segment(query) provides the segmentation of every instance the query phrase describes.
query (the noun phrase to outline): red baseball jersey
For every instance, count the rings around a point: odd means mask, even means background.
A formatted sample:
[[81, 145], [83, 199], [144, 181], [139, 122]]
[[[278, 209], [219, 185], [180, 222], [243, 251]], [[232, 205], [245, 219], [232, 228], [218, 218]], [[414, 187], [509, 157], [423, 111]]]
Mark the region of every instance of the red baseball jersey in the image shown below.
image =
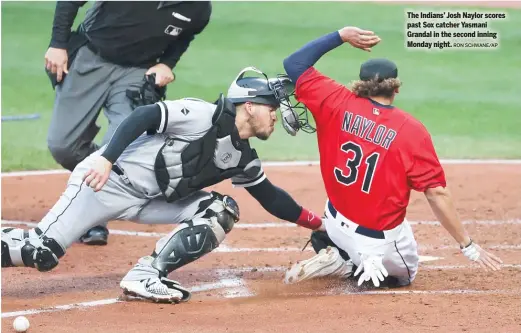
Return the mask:
[[344, 216], [355, 223], [374, 230], [389, 230], [400, 224], [405, 218], [411, 190], [424, 191], [429, 188], [446, 185], [445, 175], [434, 148], [431, 137], [424, 125], [407, 113], [395, 107], [379, 104], [369, 99], [360, 97], [351, 92], [348, 88], [325, 76], [312, 67], [301, 75], [296, 84], [296, 98], [308, 107], [316, 122], [321, 171], [328, 198], [335, 208]]

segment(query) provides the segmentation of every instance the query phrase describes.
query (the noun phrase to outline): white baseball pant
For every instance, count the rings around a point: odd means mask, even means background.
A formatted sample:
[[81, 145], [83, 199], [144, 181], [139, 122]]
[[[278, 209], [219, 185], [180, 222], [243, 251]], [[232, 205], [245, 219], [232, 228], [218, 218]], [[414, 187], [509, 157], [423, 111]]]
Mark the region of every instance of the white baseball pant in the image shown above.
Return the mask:
[[362, 253], [373, 253], [375, 252], [384, 253], [383, 264], [390, 276], [397, 278], [400, 285], [404, 286], [410, 284], [415, 278], [418, 268], [419, 257], [416, 242], [410, 225], [406, 219], [399, 225], [391, 230], [379, 231], [374, 230], [363, 227], [348, 219], [338, 212], [328, 200], [325, 209], [325, 223], [327, 234], [334, 243], [348, 254], [354, 265], [359, 266], [361, 262], [360, 257]]

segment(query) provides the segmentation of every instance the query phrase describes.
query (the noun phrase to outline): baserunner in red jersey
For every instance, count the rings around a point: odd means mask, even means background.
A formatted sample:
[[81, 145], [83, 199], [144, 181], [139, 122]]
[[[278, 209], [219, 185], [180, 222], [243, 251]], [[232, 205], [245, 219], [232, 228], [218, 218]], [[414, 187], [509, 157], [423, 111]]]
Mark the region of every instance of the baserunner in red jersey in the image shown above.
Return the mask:
[[370, 280], [377, 287], [396, 287], [409, 285], [416, 277], [419, 259], [417, 245], [410, 225], [405, 218], [411, 190], [424, 193], [433, 212], [443, 226], [457, 242], [466, 258], [477, 262], [485, 269], [498, 270], [502, 261], [473, 242], [460, 221], [447, 188], [445, 175], [435, 150], [430, 134], [422, 123], [409, 114], [392, 104], [401, 85], [396, 64], [386, 59], [369, 59], [360, 66], [359, 79], [349, 88], [324, 75], [313, 67], [322, 55], [346, 42], [357, 48], [368, 51], [381, 40], [372, 32], [353, 27], [346, 27], [310, 42], [284, 60], [285, 71], [295, 84], [296, 99], [307, 107], [315, 119], [320, 157], [320, 168], [328, 198], [325, 208], [325, 220], [326, 232], [316, 231], [311, 234], [311, 242], [318, 255], [294, 265], [286, 272], [285, 283], [294, 283], [311, 278], [332, 275], [346, 278], [360, 275], [358, 285]]

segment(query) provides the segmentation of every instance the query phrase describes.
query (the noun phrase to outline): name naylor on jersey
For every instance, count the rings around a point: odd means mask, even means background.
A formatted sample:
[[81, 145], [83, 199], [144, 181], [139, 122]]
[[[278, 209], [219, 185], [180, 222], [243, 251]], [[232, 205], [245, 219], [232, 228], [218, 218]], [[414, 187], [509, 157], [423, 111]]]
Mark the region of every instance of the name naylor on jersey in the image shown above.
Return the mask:
[[371, 142], [388, 150], [391, 144], [396, 137], [397, 133], [395, 130], [388, 128], [384, 125], [381, 124], [375, 127], [376, 123], [373, 121], [359, 115], [353, 116], [351, 112], [346, 111], [343, 119], [342, 130], [346, 132], [357, 136], [369, 142]]

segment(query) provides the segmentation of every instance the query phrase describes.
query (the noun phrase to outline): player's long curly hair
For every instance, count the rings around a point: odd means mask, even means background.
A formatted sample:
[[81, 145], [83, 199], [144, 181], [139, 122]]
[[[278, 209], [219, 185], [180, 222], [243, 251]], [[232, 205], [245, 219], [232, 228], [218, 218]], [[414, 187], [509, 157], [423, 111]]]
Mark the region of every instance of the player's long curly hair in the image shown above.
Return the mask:
[[354, 81], [350, 84], [350, 88], [352, 92], [361, 97], [375, 97], [379, 96], [382, 97], [391, 98], [397, 88], [399, 88], [402, 84], [400, 80], [396, 78], [392, 78], [383, 80], [379, 82], [377, 78], [367, 81], [362, 81], [360, 80]]

